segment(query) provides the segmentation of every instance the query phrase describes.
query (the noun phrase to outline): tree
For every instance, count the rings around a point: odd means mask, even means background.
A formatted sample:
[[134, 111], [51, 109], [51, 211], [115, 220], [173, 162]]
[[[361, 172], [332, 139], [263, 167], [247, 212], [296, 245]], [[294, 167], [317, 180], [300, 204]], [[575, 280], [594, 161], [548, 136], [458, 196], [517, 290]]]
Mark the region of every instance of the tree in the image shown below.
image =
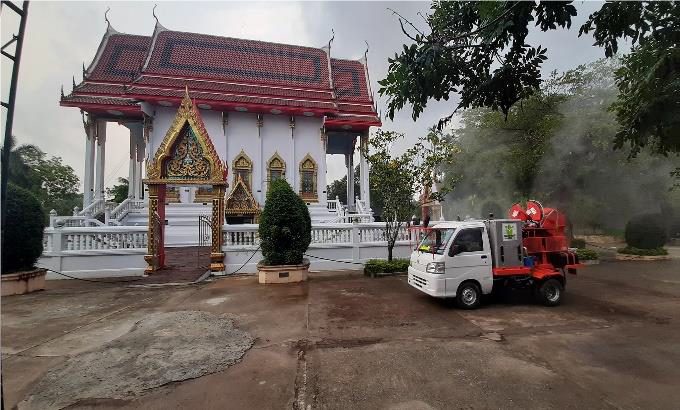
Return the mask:
[[128, 198], [129, 187], [129, 183], [128, 179], [121, 177], [117, 178], [118, 184], [117, 184], [110, 188], [107, 188], [106, 192], [109, 197], [109, 199], [117, 203], [121, 203]]
[[82, 195], [78, 192], [79, 180], [71, 166], [63, 164], [61, 158], [54, 156], [48, 158], [46, 154], [35, 145], [25, 144], [16, 147], [13, 138], [10, 144], [9, 182], [27, 190], [33, 194], [39, 201], [45, 214], [45, 219], [49, 219], [49, 210], [54, 209], [61, 215], [70, 215], [74, 207], [82, 203]]
[[279, 265], [302, 264], [305, 253], [311, 241], [311, 218], [307, 206], [293, 190], [285, 179], [280, 178], [271, 182], [266, 196], [265, 205], [260, 218], [258, 231], [261, 242], [261, 247], [264, 264], [269, 265]]
[[[541, 45], [533, 46], [526, 42], [531, 22], [541, 31], [570, 28], [571, 18], [577, 15], [577, 9], [568, 2], [432, 2], [432, 13], [425, 18], [429, 30], [427, 34], [399, 15], [402, 31], [413, 43], [404, 47], [402, 52], [389, 60], [388, 76], [380, 82], [380, 94], [388, 96], [388, 117], [393, 118], [395, 112], [408, 104], [412, 106], [412, 115], [415, 120], [431, 98], [448, 100], [451, 93], [460, 93], [460, 101], [454, 111], [459, 109], [485, 107], [500, 111], [507, 116], [513, 106], [537, 92], [541, 83], [540, 65], [546, 60], [546, 48]], [[617, 72], [618, 99], [612, 106], [621, 127], [616, 135], [616, 148], [629, 143], [632, 155], [651, 142], [659, 153], [680, 152], [680, 107], [679, 100], [680, 47], [680, 8], [677, 2], [617, 2], [606, 2], [600, 10], [592, 14], [579, 31], [579, 36], [592, 31], [597, 45], [604, 47], [606, 57], [613, 57], [618, 49], [618, 40], [629, 39], [636, 44]], [[440, 128], [450, 119], [449, 115], [439, 122]]]
[[667, 190], [672, 184], [669, 172], [673, 167], [671, 159], [652, 155], [648, 150], [643, 150], [634, 162], [623, 151], [613, 151], [613, 140], [618, 128], [615, 115], [606, 108], [618, 97], [613, 74], [618, 68], [616, 60], [603, 59], [560, 74], [553, 73], [535, 94], [510, 109], [507, 121], [501, 113], [483, 107], [463, 112], [463, 127], [454, 131], [452, 142], [462, 149], [457, 161], [446, 169], [445, 180], [454, 187], [444, 203], [449, 213], [464, 215], [486, 215], [485, 202], [494, 201], [505, 213], [511, 204], [533, 198], [564, 211], [580, 231], [621, 232], [626, 221], [637, 213], [664, 211], [669, 215], [673, 213], [674, 193]]
[[7, 192], [7, 200], [5, 204], [6, 220], [5, 233], [7, 240], [2, 240], [2, 274], [32, 269], [43, 251], [43, 231], [44, 227], [43, 216], [43, 211], [37, 198], [27, 190], [9, 182]]
[[390, 151], [391, 144], [404, 136], [396, 132], [378, 130], [369, 140], [367, 150], [364, 154], [370, 166], [371, 174], [371, 182], [380, 188], [380, 194], [382, 202], [382, 218], [385, 223], [385, 232], [388, 250], [388, 260], [392, 260], [394, 246], [399, 234], [400, 228], [409, 221], [416, 208], [413, 201], [419, 190], [426, 186], [431, 186], [435, 183], [441, 182], [438, 166], [453, 163], [457, 149], [454, 145], [446, 143], [446, 137], [440, 132], [432, 130], [404, 153], [400, 155], [393, 155]]

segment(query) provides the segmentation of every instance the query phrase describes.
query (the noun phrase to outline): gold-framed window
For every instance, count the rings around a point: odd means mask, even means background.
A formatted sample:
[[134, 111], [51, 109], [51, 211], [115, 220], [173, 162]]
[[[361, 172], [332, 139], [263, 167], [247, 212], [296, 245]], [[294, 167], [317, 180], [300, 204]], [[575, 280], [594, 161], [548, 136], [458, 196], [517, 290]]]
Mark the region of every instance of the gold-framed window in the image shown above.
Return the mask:
[[277, 152], [268, 160], [267, 165], [267, 177], [268, 183], [270, 183], [277, 179], [285, 178], [285, 170], [286, 166], [284, 161]]
[[240, 177], [248, 189], [252, 191], [252, 176], [253, 162], [242, 149], [239, 154], [234, 160], [232, 166], [234, 177], [232, 186], [236, 187], [236, 183], [239, 177]]
[[300, 163], [300, 189], [299, 193], [303, 200], [316, 201], [318, 197], [317, 194], [317, 178], [318, 166], [312, 157], [308, 153]]

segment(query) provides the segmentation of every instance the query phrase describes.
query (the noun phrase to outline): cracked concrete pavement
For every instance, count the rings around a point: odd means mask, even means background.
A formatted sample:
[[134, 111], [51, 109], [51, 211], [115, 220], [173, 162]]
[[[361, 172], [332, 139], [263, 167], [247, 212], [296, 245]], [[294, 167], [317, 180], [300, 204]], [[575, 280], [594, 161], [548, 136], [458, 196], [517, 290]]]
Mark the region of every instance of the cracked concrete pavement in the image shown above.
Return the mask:
[[[254, 344], [237, 364], [201, 376], [158, 383], [132, 396], [110, 393], [79, 397], [69, 408], [216, 408], [336, 408], [434, 409], [441, 408], [677, 408], [680, 350], [677, 339], [680, 329], [680, 260], [653, 262], [609, 262], [587, 267], [569, 279], [564, 305], [547, 309], [521, 297], [509, 302], [489, 298], [478, 311], [458, 311], [451, 302], [433, 299], [409, 287], [403, 277], [366, 278], [355, 273], [317, 274], [304, 284], [262, 286], [251, 276], [228, 278], [198, 285], [162, 288], [138, 288], [67, 281], [51, 282], [45, 292], [2, 299], [2, 348], [4, 388], [8, 408], [45, 393], [42, 381], [74, 357], [127, 340], [138, 321], [158, 314], [189, 311], [233, 319], [236, 327], [254, 337]], [[178, 326], [170, 351], [191, 350], [192, 338], [199, 336], [201, 326]], [[148, 343], [128, 343], [133, 358], [149, 354]], [[208, 339], [215, 344], [229, 344], [219, 329]]]

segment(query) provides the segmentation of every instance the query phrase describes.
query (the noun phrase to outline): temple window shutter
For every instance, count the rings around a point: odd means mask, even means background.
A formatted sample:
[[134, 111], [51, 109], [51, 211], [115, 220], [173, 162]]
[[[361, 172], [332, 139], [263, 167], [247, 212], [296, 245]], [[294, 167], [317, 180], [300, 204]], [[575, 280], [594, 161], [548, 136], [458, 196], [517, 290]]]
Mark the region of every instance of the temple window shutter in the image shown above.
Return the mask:
[[316, 201], [317, 197], [317, 172], [318, 168], [316, 163], [312, 157], [308, 154], [303, 159], [300, 163], [300, 194], [303, 199]]

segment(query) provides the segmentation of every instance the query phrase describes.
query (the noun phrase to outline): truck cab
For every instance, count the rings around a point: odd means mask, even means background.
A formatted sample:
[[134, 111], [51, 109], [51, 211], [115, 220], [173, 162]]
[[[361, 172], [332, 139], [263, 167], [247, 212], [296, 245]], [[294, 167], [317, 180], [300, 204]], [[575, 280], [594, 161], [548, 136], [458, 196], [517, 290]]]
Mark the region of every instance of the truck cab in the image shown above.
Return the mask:
[[488, 228], [483, 221], [464, 221], [460, 222], [444, 222], [424, 231], [422, 239], [412, 254], [408, 271], [408, 284], [433, 297], [456, 298], [461, 306], [471, 308], [478, 306], [481, 295], [490, 293], [493, 287], [492, 254], [489, 239]]

